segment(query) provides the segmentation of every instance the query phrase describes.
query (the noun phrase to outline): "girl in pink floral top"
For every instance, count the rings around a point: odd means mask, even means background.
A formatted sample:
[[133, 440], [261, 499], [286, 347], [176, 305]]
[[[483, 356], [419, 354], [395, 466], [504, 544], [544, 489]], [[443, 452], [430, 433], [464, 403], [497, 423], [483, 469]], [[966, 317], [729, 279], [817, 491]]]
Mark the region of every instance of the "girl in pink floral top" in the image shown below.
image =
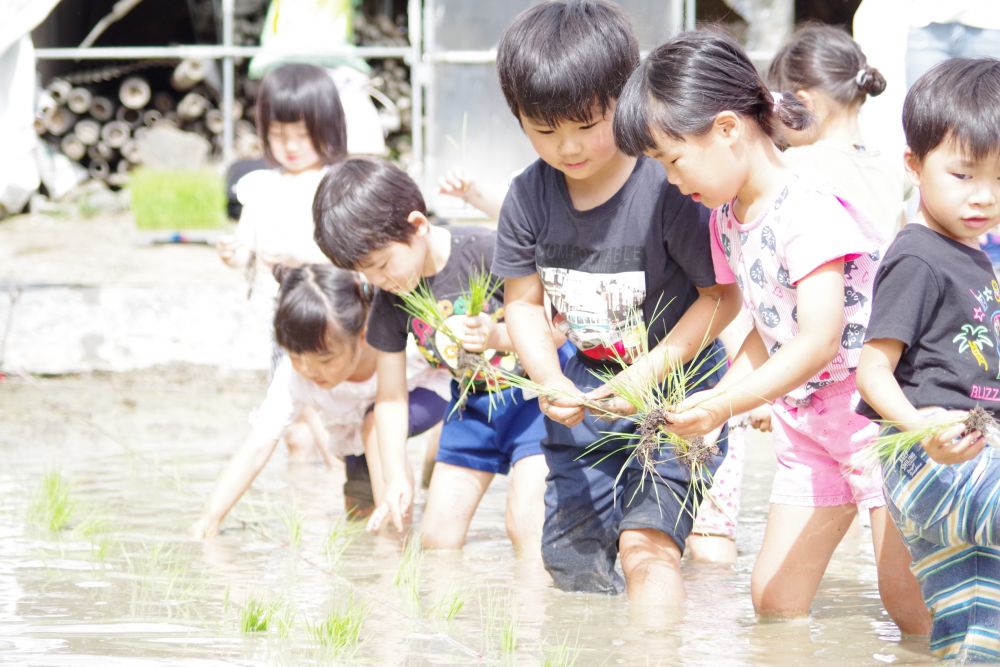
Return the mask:
[[870, 510], [881, 600], [903, 633], [927, 633], [930, 621], [916, 581], [908, 568], [910, 555], [887, 513], [879, 479], [854, 467], [852, 459], [878, 429], [853, 410], [857, 397], [854, 376], [870, 312], [873, 279], [880, 254], [878, 235], [846, 202], [793, 176], [772, 140], [778, 123], [795, 130], [806, 128], [812, 117], [792, 93], [771, 93], [742, 49], [728, 37], [714, 32], [698, 31], [681, 34], [654, 50], [632, 75], [618, 101], [615, 116], [616, 141], [625, 153], [649, 155], [664, 164], [669, 181], [690, 197], [714, 209], [711, 228], [717, 283], [738, 283], [755, 327], [737, 354], [728, 374], [714, 389], [691, 396], [670, 415], [671, 429], [684, 437], [707, 433], [730, 418], [767, 402], [772, 403], [777, 465], [767, 526], [750, 584], [757, 613], [777, 618], [807, 614], [828, 562], [859, 508]]

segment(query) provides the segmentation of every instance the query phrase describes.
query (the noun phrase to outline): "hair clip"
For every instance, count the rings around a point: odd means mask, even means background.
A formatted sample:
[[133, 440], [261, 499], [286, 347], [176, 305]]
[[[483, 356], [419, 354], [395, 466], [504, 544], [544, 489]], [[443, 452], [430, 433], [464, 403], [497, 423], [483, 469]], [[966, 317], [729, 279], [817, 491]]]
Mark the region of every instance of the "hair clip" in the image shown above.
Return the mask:
[[867, 66], [860, 69], [857, 73], [854, 80], [858, 87], [863, 87], [868, 70]]

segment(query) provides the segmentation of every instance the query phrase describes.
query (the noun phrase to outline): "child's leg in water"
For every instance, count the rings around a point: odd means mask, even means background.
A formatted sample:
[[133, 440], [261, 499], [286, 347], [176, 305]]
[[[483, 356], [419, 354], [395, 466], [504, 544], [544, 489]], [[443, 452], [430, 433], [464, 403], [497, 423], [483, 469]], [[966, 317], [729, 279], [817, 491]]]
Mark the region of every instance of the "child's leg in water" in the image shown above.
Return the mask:
[[931, 625], [931, 616], [925, 604], [921, 589], [910, 568], [912, 560], [911, 555], [900, 532], [890, 516], [886, 506], [870, 509], [872, 537], [878, 573], [879, 591], [884, 607], [904, 634], [917, 635], [929, 634]]
[[544, 517], [544, 508], [545, 481], [548, 471], [544, 457], [540, 454], [534, 454], [520, 459], [513, 464], [510, 475], [510, 484], [506, 507], [506, 527], [508, 536], [518, 556], [527, 559], [541, 559], [541, 540]]
[[735, 419], [730, 422], [727, 455], [712, 478], [712, 487], [699, 506], [691, 533], [688, 537], [685, 550], [688, 557], [693, 561], [727, 564], [735, 563], [738, 554], [735, 542], [737, 519], [739, 513], [745, 443], [743, 427]]
[[479, 503], [495, 474], [455, 465], [440, 460], [435, 463], [421, 524], [422, 546], [429, 549], [460, 549], [464, 544], [471, 520]]

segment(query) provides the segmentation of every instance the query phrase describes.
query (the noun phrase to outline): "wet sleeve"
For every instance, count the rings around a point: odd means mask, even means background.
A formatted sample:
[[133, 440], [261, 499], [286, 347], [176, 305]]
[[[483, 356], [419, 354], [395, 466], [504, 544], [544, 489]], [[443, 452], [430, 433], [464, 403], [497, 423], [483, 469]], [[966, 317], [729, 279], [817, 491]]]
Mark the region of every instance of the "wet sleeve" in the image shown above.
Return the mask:
[[716, 275], [714, 270], [709, 227], [710, 210], [686, 196], [682, 195], [676, 187], [668, 184], [665, 191], [663, 208], [664, 240], [667, 253], [681, 268], [693, 284], [697, 287], [710, 287], [716, 285]]
[[909, 346], [921, 336], [935, 317], [941, 296], [941, 290], [934, 272], [924, 259], [911, 255], [890, 256], [885, 258], [876, 275], [871, 316], [866, 335], [866, 341], [881, 339], [895, 339]]

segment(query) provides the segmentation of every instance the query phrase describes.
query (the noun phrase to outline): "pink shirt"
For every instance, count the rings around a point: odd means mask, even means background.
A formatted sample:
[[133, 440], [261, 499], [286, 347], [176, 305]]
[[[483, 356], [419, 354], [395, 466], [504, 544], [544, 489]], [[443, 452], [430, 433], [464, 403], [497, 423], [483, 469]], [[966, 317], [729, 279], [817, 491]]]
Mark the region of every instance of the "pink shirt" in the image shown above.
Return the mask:
[[817, 389], [847, 378], [857, 366], [869, 318], [875, 273], [882, 251], [878, 233], [849, 203], [830, 193], [793, 177], [782, 192], [759, 218], [743, 225], [733, 214], [731, 202], [715, 209], [711, 216], [712, 253], [717, 282], [721, 284], [739, 283], [744, 306], [754, 319], [755, 326], [771, 355], [798, 333], [796, 283], [829, 261], [844, 259], [844, 323], [839, 351], [835, 358], [804, 385], [788, 394], [790, 399], [804, 399]]

